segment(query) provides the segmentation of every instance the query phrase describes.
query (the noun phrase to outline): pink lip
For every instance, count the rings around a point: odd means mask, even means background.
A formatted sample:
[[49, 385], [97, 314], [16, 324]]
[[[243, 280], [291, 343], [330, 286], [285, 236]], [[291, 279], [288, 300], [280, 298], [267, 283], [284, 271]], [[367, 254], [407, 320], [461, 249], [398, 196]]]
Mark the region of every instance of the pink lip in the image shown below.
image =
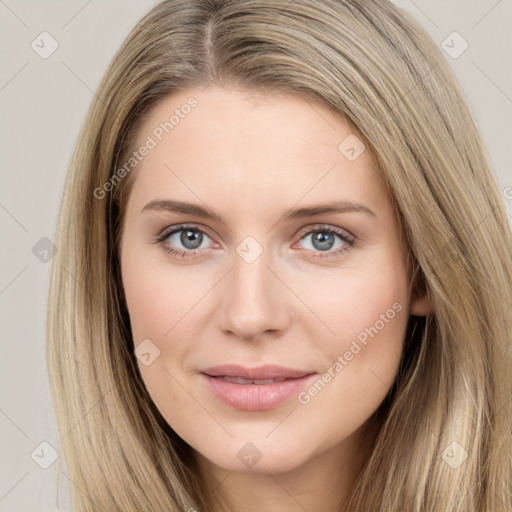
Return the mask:
[[[237, 409], [251, 411], [269, 410], [282, 404], [298, 394], [315, 375], [312, 371], [296, 369], [273, 365], [268, 365], [251, 368], [234, 365], [225, 365], [204, 369], [202, 373], [211, 392], [223, 402]], [[265, 384], [243, 384], [231, 382], [222, 379], [221, 377], [227, 377], [257, 380], [284, 379], [280, 382], [276, 382]]]

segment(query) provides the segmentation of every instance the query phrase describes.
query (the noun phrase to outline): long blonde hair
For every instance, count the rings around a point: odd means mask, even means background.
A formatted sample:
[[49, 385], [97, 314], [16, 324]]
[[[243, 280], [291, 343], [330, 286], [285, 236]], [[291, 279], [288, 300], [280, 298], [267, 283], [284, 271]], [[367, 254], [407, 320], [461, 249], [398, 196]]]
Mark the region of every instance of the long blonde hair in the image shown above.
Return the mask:
[[427, 292], [434, 312], [425, 318], [411, 317], [401, 369], [392, 390], [373, 418], [378, 430], [370, 454], [347, 501], [347, 511], [455, 512], [512, 510], [512, 353], [512, 237], [489, 160], [458, 84], [438, 48], [411, 16], [384, 0], [167, 0], [155, 6], [134, 28], [110, 64], [89, 109], [67, 175], [55, 241], [58, 249], [52, 264], [48, 312], [48, 366], [53, 400], [75, 509], [80, 512], [107, 511], [211, 511], [210, 498], [201, 483], [191, 448], [174, 433], [150, 399], [137, 367], [119, 270], [118, 240], [131, 177], [106, 187], [133, 146], [141, 116], [167, 95], [192, 86], [233, 85], [245, 90], [297, 94], [328, 106], [354, 125], [373, 153], [392, 196], [408, 248], [414, 293]]

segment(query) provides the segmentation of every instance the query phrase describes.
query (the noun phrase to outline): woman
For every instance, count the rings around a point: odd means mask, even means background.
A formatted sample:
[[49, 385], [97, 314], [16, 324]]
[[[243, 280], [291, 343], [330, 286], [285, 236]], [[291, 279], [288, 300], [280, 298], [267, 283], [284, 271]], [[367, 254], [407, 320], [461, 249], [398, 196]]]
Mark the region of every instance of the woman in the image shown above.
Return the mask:
[[352, 511], [503, 511], [511, 509], [511, 441], [512, 237], [487, 156], [458, 85], [437, 47], [412, 18], [387, 1], [167, 0], [156, 6], [138, 23], [111, 63], [92, 103], [69, 170], [60, 214], [49, 301], [48, 360], [53, 396], [76, 510], [163, 511], [335, 510]]

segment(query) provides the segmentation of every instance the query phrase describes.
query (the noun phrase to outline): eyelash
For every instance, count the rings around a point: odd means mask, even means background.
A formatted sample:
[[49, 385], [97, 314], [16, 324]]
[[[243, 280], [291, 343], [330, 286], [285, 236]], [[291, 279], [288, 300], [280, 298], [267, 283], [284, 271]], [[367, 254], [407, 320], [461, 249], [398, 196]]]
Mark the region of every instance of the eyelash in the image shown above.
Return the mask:
[[[299, 238], [301, 240], [314, 233], [318, 232], [332, 234], [337, 236], [347, 245], [334, 251], [311, 251], [319, 254], [313, 257], [321, 258], [331, 258], [339, 255], [349, 250], [355, 246], [356, 242], [356, 238], [350, 235], [343, 230], [331, 226], [319, 225], [308, 231]], [[175, 256], [184, 258], [196, 255], [201, 249], [190, 251], [182, 251], [173, 248], [164, 243], [167, 238], [176, 233], [187, 230], [201, 233], [209, 237], [207, 233], [196, 225], [182, 224], [169, 229], [165, 229], [163, 233], [157, 237], [155, 243], [159, 244], [169, 253]]]

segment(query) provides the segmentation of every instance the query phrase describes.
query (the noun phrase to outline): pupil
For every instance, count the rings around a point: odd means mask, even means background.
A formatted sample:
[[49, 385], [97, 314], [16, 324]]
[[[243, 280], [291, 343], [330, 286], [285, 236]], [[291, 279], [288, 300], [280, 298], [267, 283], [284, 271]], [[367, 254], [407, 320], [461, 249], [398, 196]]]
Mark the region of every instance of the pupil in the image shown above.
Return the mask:
[[322, 250], [327, 250], [331, 248], [334, 242], [334, 238], [331, 233], [321, 232], [317, 232], [313, 237], [313, 244], [317, 249]]
[[181, 241], [186, 248], [190, 249], [194, 249], [198, 248], [201, 244], [202, 240], [202, 233], [197, 232], [190, 230], [183, 230], [180, 237]]

